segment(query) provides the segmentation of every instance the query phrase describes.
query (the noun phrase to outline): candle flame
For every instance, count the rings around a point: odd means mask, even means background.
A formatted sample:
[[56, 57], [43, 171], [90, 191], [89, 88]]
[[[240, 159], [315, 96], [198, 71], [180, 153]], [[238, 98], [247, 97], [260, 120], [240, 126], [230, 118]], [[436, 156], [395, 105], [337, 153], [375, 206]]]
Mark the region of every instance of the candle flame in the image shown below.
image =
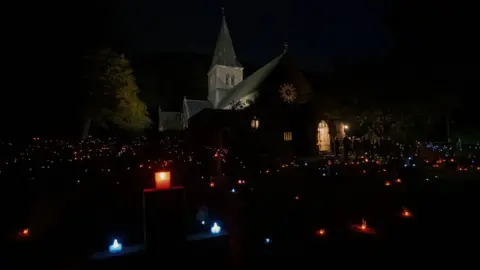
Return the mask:
[[362, 223], [360, 228], [363, 230], [366, 230], [367, 228], [367, 223], [365, 219], [362, 219]]

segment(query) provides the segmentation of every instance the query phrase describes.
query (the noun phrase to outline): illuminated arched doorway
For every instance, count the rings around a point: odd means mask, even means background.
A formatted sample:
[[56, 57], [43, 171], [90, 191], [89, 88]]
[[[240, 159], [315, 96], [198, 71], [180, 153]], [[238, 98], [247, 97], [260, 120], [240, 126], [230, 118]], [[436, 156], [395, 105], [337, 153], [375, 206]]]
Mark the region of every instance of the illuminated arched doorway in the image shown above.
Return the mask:
[[330, 152], [331, 150], [331, 146], [329, 130], [328, 124], [325, 121], [321, 120], [318, 126], [317, 133], [317, 144], [320, 152]]

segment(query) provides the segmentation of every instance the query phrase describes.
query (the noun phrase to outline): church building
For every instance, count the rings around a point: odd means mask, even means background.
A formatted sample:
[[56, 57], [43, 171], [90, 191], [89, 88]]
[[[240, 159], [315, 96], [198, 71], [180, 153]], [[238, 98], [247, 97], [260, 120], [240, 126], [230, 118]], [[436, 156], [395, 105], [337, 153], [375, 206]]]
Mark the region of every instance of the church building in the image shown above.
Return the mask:
[[[302, 72], [296, 67], [295, 62], [287, 52], [287, 48], [279, 55], [244, 79], [244, 68], [237, 58], [225, 16], [223, 15], [212, 61], [207, 72], [204, 99], [195, 99], [183, 98], [181, 112], [159, 112], [159, 127], [160, 131], [188, 129], [187, 136], [196, 145], [215, 145], [218, 140], [218, 134], [229, 133], [222, 136], [227, 144], [234, 140], [249, 145], [256, 149], [266, 148], [265, 152], [282, 151], [289, 148], [300, 149], [304, 152], [310, 151], [324, 153], [331, 152], [331, 139], [336, 138], [343, 138], [345, 134], [343, 124], [319, 119], [318, 109], [314, 104], [309, 102], [313, 94], [312, 88]], [[262, 88], [261, 95], [258, 88]]]
[[206, 100], [195, 100], [184, 98], [182, 108], [182, 124], [183, 128], [188, 128], [188, 123], [190, 119], [204, 109], [211, 109], [228, 110], [235, 106], [247, 107], [253, 102], [258, 95], [258, 87], [277, 66], [285, 52], [272, 60], [264, 66], [248, 77], [244, 79], [243, 74], [243, 68], [236, 56], [231, 36], [227, 25], [225, 16], [223, 16], [221, 25], [211, 66], [207, 75], [208, 91], [205, 96]]

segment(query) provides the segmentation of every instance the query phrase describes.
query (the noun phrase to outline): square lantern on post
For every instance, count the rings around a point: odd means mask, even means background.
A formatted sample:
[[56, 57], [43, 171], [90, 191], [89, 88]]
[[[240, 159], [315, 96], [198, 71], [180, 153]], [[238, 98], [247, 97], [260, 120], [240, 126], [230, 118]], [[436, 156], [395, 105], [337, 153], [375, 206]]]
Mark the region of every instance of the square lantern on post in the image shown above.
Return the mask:
[[155, 172], [154, 176], [155, 180], [155, 189], [158, 190], [167, 190], [171, 189], [171, 175], [170, 171], [157, 171], [159, 172]]

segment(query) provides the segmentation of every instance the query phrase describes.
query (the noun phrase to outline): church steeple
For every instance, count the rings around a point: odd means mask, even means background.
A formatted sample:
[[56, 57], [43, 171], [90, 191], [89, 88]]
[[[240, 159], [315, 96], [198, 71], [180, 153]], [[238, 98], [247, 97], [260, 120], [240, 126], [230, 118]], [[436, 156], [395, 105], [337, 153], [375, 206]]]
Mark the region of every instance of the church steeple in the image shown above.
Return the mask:
[[215, 49], [211, 66], [207, 75], [208, 77], [208, 98], [215, 109], [219, 103], [227, 93], [231, 89], [237, 86], [243, 79], [243, 68], [237, 60], [233, 44], [222, 8], [222, 22]]
[[233, 44], [225, 18], [224, 10], [222, 7], [222, 21], [220, 31], [217, 40], [216, 47], [214, 52], [213, 59], [210, 69], [212, 69], [215, 65], [219, 65], [231, 67], [242, 67], [240, 63], [237, 60], [236, 54], [234, 49]]

